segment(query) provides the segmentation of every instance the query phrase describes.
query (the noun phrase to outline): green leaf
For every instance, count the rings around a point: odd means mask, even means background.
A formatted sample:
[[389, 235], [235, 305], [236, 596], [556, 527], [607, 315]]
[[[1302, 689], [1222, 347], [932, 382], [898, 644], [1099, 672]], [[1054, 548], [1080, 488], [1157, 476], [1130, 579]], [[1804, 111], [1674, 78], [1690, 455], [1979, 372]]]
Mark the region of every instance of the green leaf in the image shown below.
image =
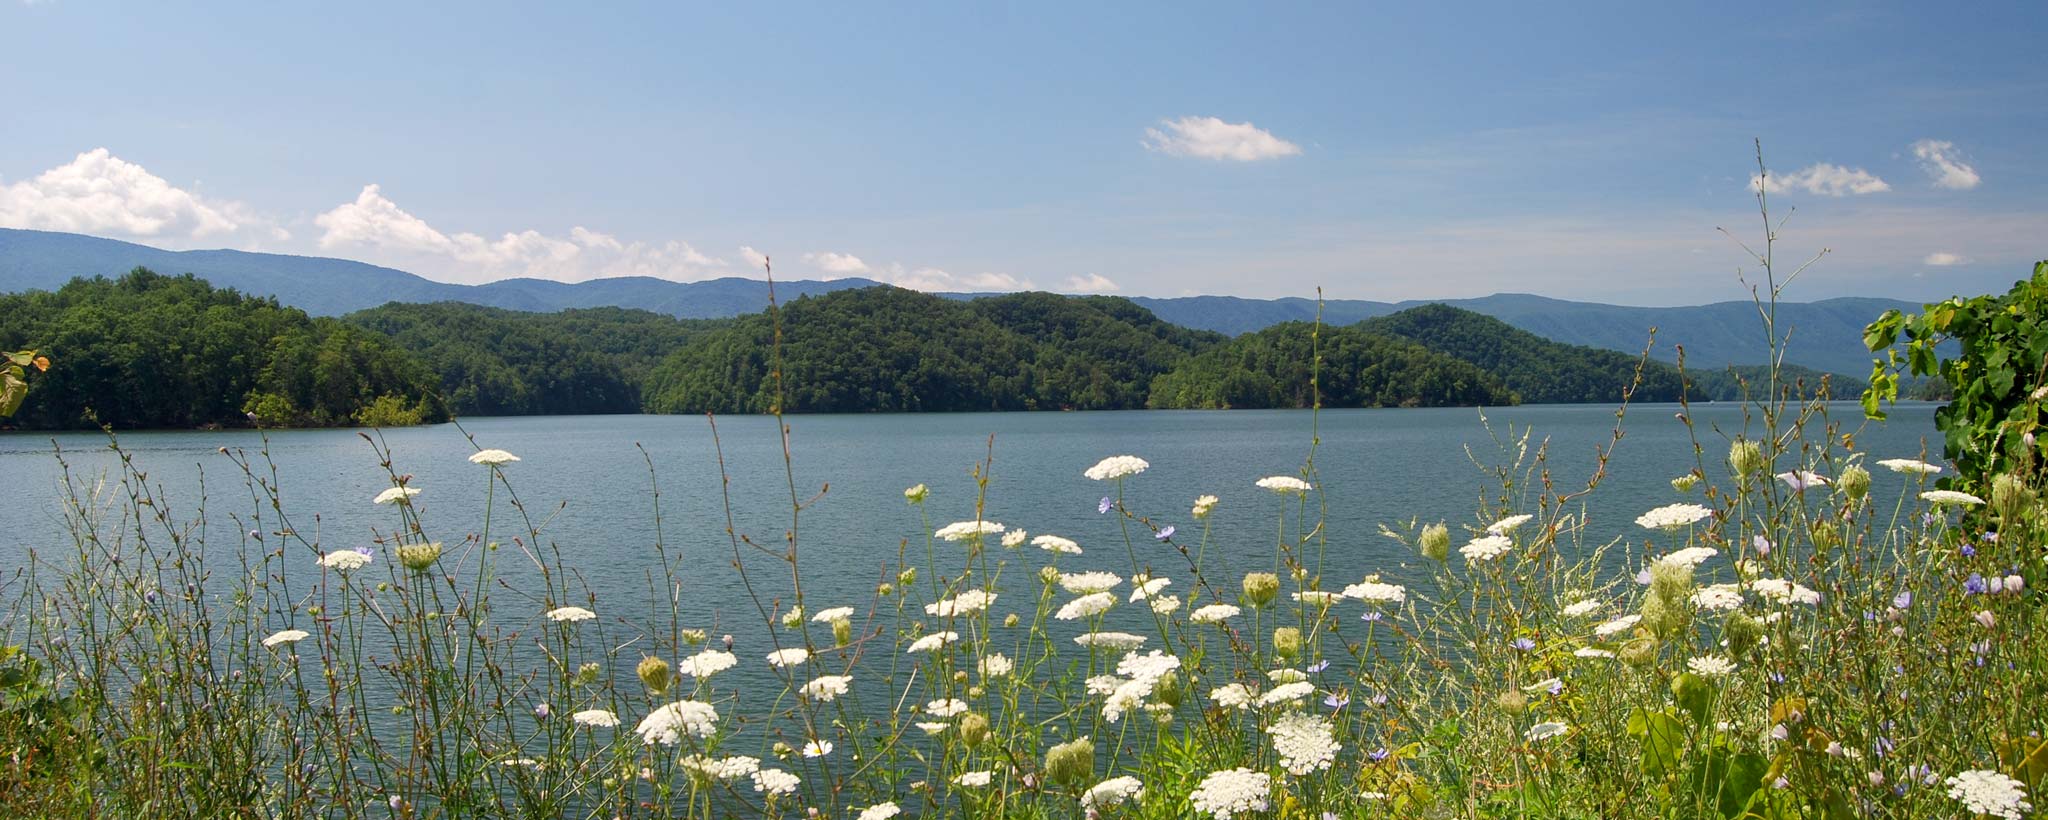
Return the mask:
[[1717, 748], [1708, 753], [1705, 760], [1693, 771], [1692, 786], [1700, 802], [1715, 806], [1723, 817], [1732, 819], [1744, 815], [1753, 797], [1761, 787], [1769, 765], [1768, 759], [1754, 753], [1732, 753], [1724, 748]]
[[1631, 713], [1626, 726], [1627, 733], [1638, 738], [1642, 744], [1641, 767], [1645, 775], [1654, 778], [1663, 776], [1676, 769], [1683, 752], [1684, 742], [1684, 728], [1677, 718], [1666, 712], [1650, 712], [1639, 708]]
[[1900, 327], [1904, 320], [1900, 311], [1893, 309], [1886, 311], [1875, 321], [1866, 326], [1863, 337], [1867, 349], [1874, 352], [1890, 347], [1896, 342]]
[[18, 375], [19, 368], [10, 368], [0, 374], [0, 418], [11, 417], [19, 408], [25, 399], [28, 391], [28, 384]]

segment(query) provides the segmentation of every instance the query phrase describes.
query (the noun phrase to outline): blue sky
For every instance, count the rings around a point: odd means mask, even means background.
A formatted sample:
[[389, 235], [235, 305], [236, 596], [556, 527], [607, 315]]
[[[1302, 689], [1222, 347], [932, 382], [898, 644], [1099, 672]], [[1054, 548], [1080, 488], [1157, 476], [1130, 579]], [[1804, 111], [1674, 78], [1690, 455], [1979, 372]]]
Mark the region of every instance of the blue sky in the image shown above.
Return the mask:
[[1522, 292], [1642, 305], [1743, 299], [1735, 273], [1750, 262], [1718, 226], [1756, 240], [1753, 139], [1762, 139], [1790, 260], [1832, 249], [1790, 289], [1788, 299], [1870, 294], [1922, 299], [2002, 289], [2048, 252], [2048, 69], [2038, 57], [2048, 13], [2038, 2], [1937, 9], [1927, 4], [1508, 4], [1452, 8], [1236, 4], [435, 4], [113, 4], [80, 0], [0, 0], [0, 226], [72, 230], [174, 248], [229, 247], [366, 259], [449, 281], [646, 274], [685, 279], [757, 274], [755, 254], [770, 253], [782, 278], [858, 275], [937, 290], [1041, 289], [1166, 296], [1200, 293], [1397, 300]]

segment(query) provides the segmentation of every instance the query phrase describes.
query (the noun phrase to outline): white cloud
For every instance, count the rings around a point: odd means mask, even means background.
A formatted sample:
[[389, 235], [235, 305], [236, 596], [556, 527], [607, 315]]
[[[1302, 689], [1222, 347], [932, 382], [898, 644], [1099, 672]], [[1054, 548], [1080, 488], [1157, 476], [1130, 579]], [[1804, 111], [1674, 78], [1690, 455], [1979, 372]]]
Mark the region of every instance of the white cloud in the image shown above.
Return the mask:
[[573, 281], [604, 277], [647, 276], [671, 279], [692, 279], [729, 273], [726, 263], [701, 253], [685, 242], [627, 242], [608, 234], [576, 225], [565, 238], [530, 230], [504, 233], [494, 240], [469, 232], [445, 233], [386, 198], [377, 184], [366, 185], [355, 199], [317, 216], [313, 222], [323, 230], [318, 246], [329, 252], [369, 250], [386, 263], [432, 272], [455, 281], [487, 281], [511, 276]]
[[1971, 262], [1971, 258], [1948, 252], [1935, 252], [1927, 255], [1923, 260], [1923, 265], [1938, 267], [1943, 267], [1967, 264]]
[[1060, 291], [1069, 293], [1092, 294], [1103, 294], [1112, 293], [1120, 290], [1120, 286], [1113, 281], [1098, 274], [1091, 273], [1084, 276], [1076, 276], [1065, 279], [1059, 286]]
[[19, 228], [172, 240], [230, 236], [242, 233], [281, 239], [288, 236], [238, 203], [213, 201], [173, 185], [136, 164], [115, 157], [104, 147], [79, 154], [70, 162], [23, 181], [0, 185], [0, 226]]
[[900, 287], [927, 292], [1013, 292], [1033, 289], [1033, 282], [1003, 273], [991, 272], [959, 275], [934, 267], [907, 268], [899, 263], [894, 263], [876, 272], [880, 280]]
[[1933, 184], [1937, 187], [1955, 190], [1969, 190], [1980, 184], [1981, 178], [1974, 168], [1963, 160], [1952, 142], [1922, 138], [1911, 146], [1923, 169], [1933, 180]]
[[[1828, 163], [1817, 163], [1801, 170], [1787, 174], [1766, 174], [1761, 179], [1766, 193], [1781, 193], [1798, 190], [1813, 194], [1839, 197], [1849, 194], [1862, 195], [1890, 191], [1890, 185], [1880, 178], [1860, 168], [1853, 169]], [[1753, 190], [1759, 183], [1759, 177], [1752, 175], [1750, 183]]]
[[1143, 144], [1150, 150], [1170, 155], [1219, 160], [1255, 161], [1301, 154], [1301, 147], [1248, 123], [1228, 123], [1216, 117], [1190, 117], [1160, 121], [1165, 131], [1148, 127]]
[[832, 252], [813, 252], [804, 255], [804, 260], [816, 268], [832, 274], [852, 275], [870, 272], [870, 266], [857, 256]]
[[766, 269], [769, 262], [769, 257], [750, 246], [741, 246], [738, 252], [751, 270], [761, 271]]

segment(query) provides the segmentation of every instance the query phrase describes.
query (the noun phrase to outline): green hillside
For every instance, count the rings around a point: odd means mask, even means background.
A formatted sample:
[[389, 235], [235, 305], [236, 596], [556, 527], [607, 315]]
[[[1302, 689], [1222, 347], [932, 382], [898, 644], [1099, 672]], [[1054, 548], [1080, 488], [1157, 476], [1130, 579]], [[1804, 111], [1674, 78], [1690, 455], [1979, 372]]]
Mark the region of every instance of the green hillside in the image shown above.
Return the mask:
[[[1323, 359], [1319, 381], [1324, 406], [1336, 408], [1501, 405], [1518, 403], [1510, 387], [1479, 367], [1406, 340], [1376, 335], [1357, 325], [1323, 329], [1319, 345]], [[1317, 346], [1312, 323], [1289, 322], [1235, 338], [1227, 344], [1194, 357], [1152, 381], [1148, 406], [1155, 408], [1304, 408], [1313, 405], [1312, 368]]]

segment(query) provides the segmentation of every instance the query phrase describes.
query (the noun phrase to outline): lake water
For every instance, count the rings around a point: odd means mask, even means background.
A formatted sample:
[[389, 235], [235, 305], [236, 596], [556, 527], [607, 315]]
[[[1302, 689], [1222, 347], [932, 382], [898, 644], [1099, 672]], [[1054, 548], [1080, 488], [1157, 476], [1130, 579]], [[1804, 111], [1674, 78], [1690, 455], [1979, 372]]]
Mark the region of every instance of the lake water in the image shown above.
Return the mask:
[[[1252, 485], [1260, 476], [1297, 473], [1320, 424], [1319, 479], [1327, 492], [1328, 587], [1340, 587], [1374, 571], [1402, 577], [1416, 560], [1377, 530], [1416, 518], [1479, 525], [1478, 501], [1498, 483], [1472, 463], [1506, 463], [1475, 409], [1217, 411], [791, 416], [796, 492], [807, 501], [799, 537], [810, 608], [869, 601], [905, 542], [921, 554], [924, 525], [901, 492], [913, 483], [929, 485], [932, 526], [974, 517], [974, 469], [994, 445], [986, 518], [1033, 532], [1065, 535], [1089, 549], [1062, 569], [1131, 570], [1116, 518], [1095, 512], [1109, 486], [1083, 478], [1082, 471], [1107, 454], [1139, 454], [1153, 466], [1126, 484], [1126, 504], [1191, 540], [1201, 530], [1188, 511], [1198, 494], [1218, 495], [1209, 558], [1219, 580], [1271, 565], [1278, 499]], [[655, 533], [647, 454], [660, 485], [667, 548], [683, 557], [685, 605], [698, 626], [719, 632], [757, 633], [759, 617], [733, 582], [716, 451], [707, 419], [687, 416], [471, 418], [462, 424], [481, 446], [507, 449], [523, 458], [506, 471], [534, 517], [553, 516], [544, 533], [596, 595], [601, 613], [645, 616]], [[373, 533], [397, 527], [395, 510], [369, 501], [389, 483], [369, 444], [354, 430], [291, 430], [267, 434], [286, 508], [298, 530], [327, 550], [369, 545]], [[257, 510], [223, 447], [255, 454], [265, 443], [254, 430], [124, 433], [120, 442], [178, 510], [189, 516], [204, 472], [211, 543], [232, 545], [246, 528], [229, 517]], [[1673, 404], [1632, 407], [1606, 481], [1588, 511], [1594, 535], [1638, 537], [1632, 519], [1645, 509], [1680, 500], [1667, 482], [1693, 465], [1691, 443]], [[427, 532], [453, 545], [478, 529], [485, 499], [486, 469], [465, 461], [473, 448], [454, 425], [384, 431], [397, 472], [412, 474]], [[51, 435], [19, 433], [0, 436], [0, 478], [10, 502], [0, 513], [0, 567], [19, 567], [32, 547], [48, 555], [66, 544]], [[774, 422], [765, 417], [731, 417], [718, 420], [738, 530], [764, 545], [779, 545], [788, 522], [789, 493]], [[1497, 434], [1530, 428], [1549, 445], [1552, 477], [1561, 489], [1582, 484], [1616, 423], [1613, 407], [1583, 405], [1500, 408], [1483, 412]], [[1872, 459], [1939, 452], [1931, 405], [1902, 405], [1888, 423], [1865, 424], [1853, 404], [1835, 404], [1828, 412]], [[1719, 403], [1692, 408], [1708, 469], [1718, 479], [1727, 438], [1744, 428], [1741, 406]], [[102, 435], [55, 435], [78, 477], [113, 469]], [[1141, 534], [1138, 559], [1170, 575], [1184, 575], [1185, 560]], [[755, 555], [747, 559], [766, 597], [788, 596], [787, 572]], [[1879, 470], [1876, 493], [1898, 492], [1901, 477]], [[1017, 557], [1026, 573], [1043, 563], [1044, 554], [1032, 549]], [[502, 516], [493, 537], [507, 538], [518, 529]], [[310, 574], [312, 554], [292, 545]]]

